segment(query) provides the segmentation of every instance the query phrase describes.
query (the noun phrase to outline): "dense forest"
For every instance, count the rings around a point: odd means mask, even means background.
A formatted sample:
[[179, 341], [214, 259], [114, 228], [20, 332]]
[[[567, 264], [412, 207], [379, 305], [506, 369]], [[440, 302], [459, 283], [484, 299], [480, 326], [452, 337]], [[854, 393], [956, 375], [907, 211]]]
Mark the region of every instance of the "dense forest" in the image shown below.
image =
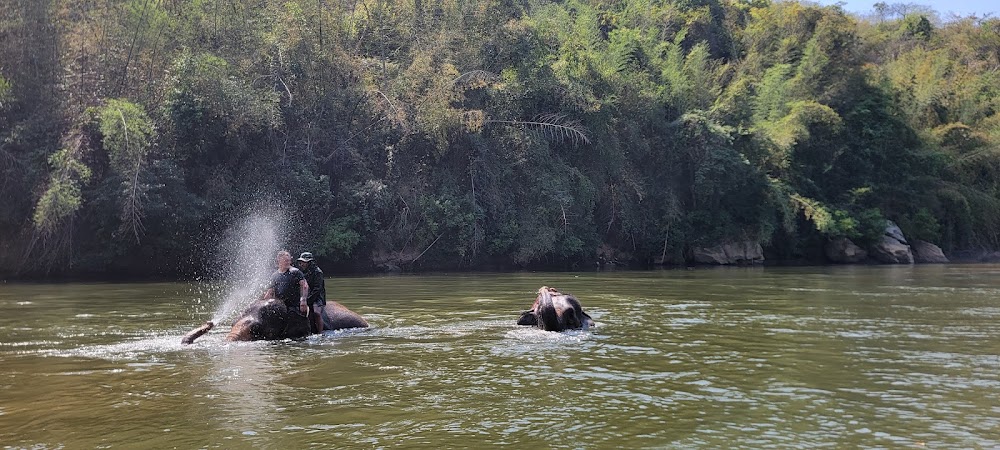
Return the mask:
[[880, 3], [862, 18], [834, 6], [760, 0], [97, 0], [0, 0], [0, 273], [107, 276], [186, 276], [226, 251], [214, 244], [233, 221], [263, 207], [281, 210], [291, 251], [314, 251], [327, 271], [547, 268], [587, 268], [602, 260], [639, 267], [683, 263], [694, 247], [730, 242], [759, 242], [770, 260], [822, 262], [824, 242], [845, 236], [863, 245], [881, 237], [889, 218], [912, 238], [927, 240], [952, 253], [1000, 246], [1000, 18], [943, 17], [918, 5]]

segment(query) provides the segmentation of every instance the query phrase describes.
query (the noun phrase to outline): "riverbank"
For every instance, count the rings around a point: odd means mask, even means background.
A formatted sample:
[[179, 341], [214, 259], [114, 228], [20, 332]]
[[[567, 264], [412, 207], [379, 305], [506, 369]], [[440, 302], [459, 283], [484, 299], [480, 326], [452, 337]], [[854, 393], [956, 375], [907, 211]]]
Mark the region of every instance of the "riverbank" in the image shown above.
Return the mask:
[[[528, 267], [500, 266], [468, 268], [413, 268], [394, 270], [385, 270], [381, 268], [362, 270], [332, 264], [328, 266], [320, 263], [327, 277], [375, 277], [391, 275], [487, 274], [511, 274], [548, 272], [553, 273], [635, 271], [664, 271], [709, 269], [719, 267], [757, 267], [770, 268], [860, 266], [892, 266], [873, 259], [848, 264], [802, 259], [792, 259], [778, 260], [767, 259], [751, 264], [676, 264], [672, 265], [611, 263], [597, 260], [591, 263], [565, 266], [553, 265], [540, 265]], [[141, 274], [131, 273], [123, 276], [120, 272], [82, 273], [55, 273], [36, 272], [30, 273], [0, 274], [0, 285], [8, 283], [28, 284], [47, 283], [103, 283], [136, 282], [162, 283], [177, 282], [211, 282], [224, 281], [225, 277], [200, 274]], [[958, 252], [949, 256], [948, 263], [915, 263], [910, 265], [938, 264], [961, 265], [1000, 264], [1000, 252], [983, 250]]]

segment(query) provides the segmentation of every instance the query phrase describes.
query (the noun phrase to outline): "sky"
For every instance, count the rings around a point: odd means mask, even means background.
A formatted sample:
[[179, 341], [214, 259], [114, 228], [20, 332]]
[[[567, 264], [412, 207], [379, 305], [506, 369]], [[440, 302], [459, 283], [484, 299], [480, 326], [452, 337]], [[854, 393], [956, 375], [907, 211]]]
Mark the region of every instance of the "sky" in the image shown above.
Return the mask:
[[[967, 16], [973, 13], [980, 17], [988, 13], [992, 13], [992, 17], [1000, 18], [1000, 1], [996, 0], [881, 0], [889, 4], [900, 3], [909, 3], [928, 6], [939, 13], [942, 19], [948, 20], [950, 13], [955, 13], [961, 16]], [[865, 14], [872, 12], [874, 4], [879, 2], [879, 0], [819, 0], [815, 2], [824, 5], [842, 4], [845, 11], [852, 13]]]

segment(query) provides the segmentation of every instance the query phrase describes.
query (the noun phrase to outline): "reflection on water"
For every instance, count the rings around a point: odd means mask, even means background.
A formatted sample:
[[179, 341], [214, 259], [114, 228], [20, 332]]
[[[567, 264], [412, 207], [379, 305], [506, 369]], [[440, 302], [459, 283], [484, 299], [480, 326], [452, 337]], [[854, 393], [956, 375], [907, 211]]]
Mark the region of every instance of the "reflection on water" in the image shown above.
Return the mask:
[[[178, 339], [215, 309], [190, 297], [191, 287], [182, 284], [4, 285], [0, 290], [0, 306], [11, 312], [0, 318], [0, 439], [4, 445], [45, 448], [134, 447], [417, 447], [528, 446], [587, 448], [876, 447], [980, 448], [1000, 446], [1000, 409], [995, 400], [1000, 384], [1000, 268], [993, 266], [928, 266], [716, 270], [559, 274], [451, 275], [329, 279], [330, 293], [371, 321], [372, 329], [332, 332], [300, 342], [225, 343], [223, 326], [186, 347]], [[552, 333], [514, 326], [518, 313], [532, 303], [534, 290], [545, 283], [578, 295], [599, 326], [588, 331]]]

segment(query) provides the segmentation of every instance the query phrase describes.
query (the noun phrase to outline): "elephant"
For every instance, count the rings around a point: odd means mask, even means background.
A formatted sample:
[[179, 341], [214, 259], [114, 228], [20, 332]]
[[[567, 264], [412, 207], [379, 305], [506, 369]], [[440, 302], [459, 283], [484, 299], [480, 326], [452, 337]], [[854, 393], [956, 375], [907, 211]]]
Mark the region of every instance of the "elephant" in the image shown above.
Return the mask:
[[[234, 324], [226, 337], [227, 341], [275, 340], [287, 339], [303, 339], [311, 333], [309, 320], [296, 311], [288, 309], [282, 301], [275, 299], [257, 300], [247, 307]], [[323, 313], [324, 330], [336, 330], [350, 328], [366, 328], [370, 325], [364, 318], [337, 302], [330, 301], [325, 305]], [[186, 334], [182, 339], [181, 344], [190, 344], [213, 328], [216, 324], [210, 321]]]
[[544, 286], [537, 290], [538, 294], [531, 310], [522, 313], [517, 323], [518, 325], [535, 326], [547, 331], [561, 331], [573, 329], [587, 329], [595, 325], [593, 319], [584, 311], [578, 299], [571, 294], [564, 294], [553, 288]]

